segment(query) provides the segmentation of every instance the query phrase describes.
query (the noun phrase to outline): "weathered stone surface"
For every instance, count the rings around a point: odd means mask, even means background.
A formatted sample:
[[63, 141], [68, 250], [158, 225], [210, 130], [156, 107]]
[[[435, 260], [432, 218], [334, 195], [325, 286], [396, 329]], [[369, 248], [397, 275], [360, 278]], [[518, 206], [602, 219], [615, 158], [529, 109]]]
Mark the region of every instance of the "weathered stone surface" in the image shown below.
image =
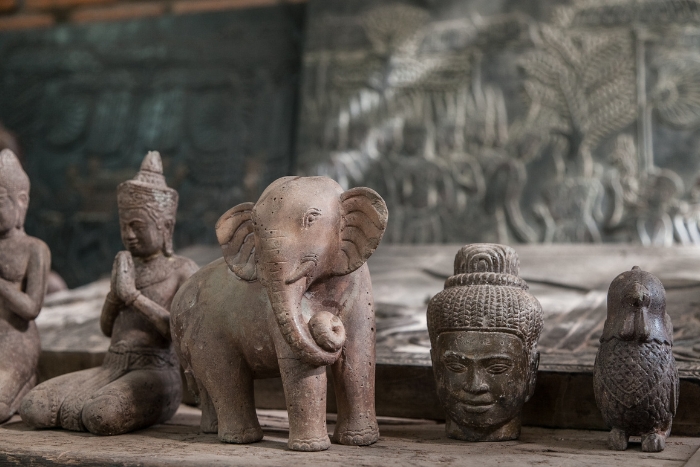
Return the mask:
[[[526, 465], [571, 467], [585, 465], [611, 465], [627, 467], [683, 466], [696, 453], [700, 442], [700, 438], [671, 437], [664, 453], [640, 453], [639, 442], [633, 442], [630, 451], [619, 453], [607, 450], [605, 444], [607, 433], [600, 431], [556, 430], [525, 427], [519, 440], [499, 443], [466, 443], [445, 438], [443, 424], [422, 420], [378, 418], [382, 435], [378, 443], [365, 448], [337, 445], [327, 451], [313, 454], [292, 452], [285, 449], [289, 424], [285, 411], [257, 410], [264, 435], [263, 441], [250, 445], [219, 444], [215, 434], [200, 434], [199, 429], [200, 412], [196, 409], [181, 406], [180, 410], [170, 422], [126, 435], [98, 439], [92, 435], [59, 431], [32, 431], [16, 418], [0, 427], [0, 464], [9, 466], [30, 465], [39, 467], [64, 465], [99, 466], [106, 465], [122, 467], [130, 466], [155, 467], [178, 466], [184, 467], [305, 465], [310, 467], [323, 466], [378, 465], [391, 467], [416, 466], [462, 466], [466, 464], [483, 466]], [[329, 416], [328, 427], [333, 428], [335, 417]]]

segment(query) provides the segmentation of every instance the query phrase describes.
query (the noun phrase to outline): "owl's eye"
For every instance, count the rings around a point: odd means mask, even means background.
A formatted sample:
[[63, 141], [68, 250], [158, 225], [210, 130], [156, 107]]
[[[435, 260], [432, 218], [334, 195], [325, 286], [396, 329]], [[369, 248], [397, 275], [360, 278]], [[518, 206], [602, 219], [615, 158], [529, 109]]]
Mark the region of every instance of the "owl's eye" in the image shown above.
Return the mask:
[[639, 283], [635, 283], [626, 293], [626, 298], [629, 304], [633, 306], [638, 308], [647, 307], [650, 305], [651, 297], [650, 293], [646, 287]]
[[646, 294], [643, 297], [642, 302], [642, 306], [649, 306], [650, 302], [650, 295]]

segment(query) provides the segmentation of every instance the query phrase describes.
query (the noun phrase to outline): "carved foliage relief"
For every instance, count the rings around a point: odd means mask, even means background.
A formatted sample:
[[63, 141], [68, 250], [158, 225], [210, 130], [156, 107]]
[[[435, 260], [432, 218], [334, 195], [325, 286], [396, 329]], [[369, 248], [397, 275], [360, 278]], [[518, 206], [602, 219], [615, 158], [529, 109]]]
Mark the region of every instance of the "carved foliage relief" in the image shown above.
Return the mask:
[[115, 186], [133, 176], [147, 150], [161, 151], [168, 183], [181, 193], [175, 237], [175, 247], [215, 241], [213, 226], [222, 212], [239, 203], [257, 198], [264, 187], [290, 171], [299, 68], [303, 8], [297, 5], [262, 9], [79, 26], [62, 26], [50, 30], [0, 34], [0, 121], [18, 135], [25, 154], [25, 163], [32, 181], [31, 203], [26, 230], [48, 242], [54, 255], [54, 266], [72, 286], [88, 282], [109, 271], [115, 252], [122, 248], [119, 234]]
[[392, 214], [385, 239], [395, 242], [421, 243], [462, 242], [583, 242], [628, 241], [649, 245], [700, 244], [700, 159], [697, 147], [700, 124], [700, 5], [697, 0], [576, 0], [556, 2], [529, 1], [498, 4], [449, 0], [413, 1], [313, 0], [309, 3], [298, 143], [298, 166], [300, 173], [329, 175], [345, 186], [363, 185], [375, 188], [385, 198]]

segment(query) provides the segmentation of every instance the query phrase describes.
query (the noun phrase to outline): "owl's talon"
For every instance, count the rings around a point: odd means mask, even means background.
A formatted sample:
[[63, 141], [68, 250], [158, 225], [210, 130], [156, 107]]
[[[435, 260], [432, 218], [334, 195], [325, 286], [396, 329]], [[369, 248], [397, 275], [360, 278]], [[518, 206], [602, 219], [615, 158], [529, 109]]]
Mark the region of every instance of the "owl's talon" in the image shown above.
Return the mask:
[[615, 450], [623, 451], [627, 449], [629, 436], [627, 436], [625, 432], [617, 428], [613, 428], [609, 434], [608, 443], [610, 449]]
[[642, 436], [642, 452], [660, 452], [664, 450], [665, 446], [665, 436], [657, 433], [653, 433], [651, 434]]

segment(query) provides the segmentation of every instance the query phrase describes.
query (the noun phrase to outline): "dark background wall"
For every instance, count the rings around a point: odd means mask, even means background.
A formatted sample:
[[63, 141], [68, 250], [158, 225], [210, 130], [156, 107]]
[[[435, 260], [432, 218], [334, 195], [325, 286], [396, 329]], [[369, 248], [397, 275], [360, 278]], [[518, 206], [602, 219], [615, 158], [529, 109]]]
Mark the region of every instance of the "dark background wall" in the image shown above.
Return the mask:
[[290, 173], [331, 176], [347, 187], [362, 185], [374, 188], [387, 200], [391, 214], [385, 242], [409, 243], [528, 242], [631, 242], [649, 245], [700, 244], [700, 86], [700, 0], [617, 1], [603, 0], [310, 0], [219, 0], [0, 0], [0, 121], [18, 136], [33, 185], [27, 231], [46, 240], [52, 248], [55, 268], [72, 287], [107, 273], [120, 244], [115, 197], [116, 185], [134, 174], [147, 150], [160, 150], [169, 184], [181, 192], [176, 247], [215, 242], [213, 227], [220, 214], [237, 203], [254, 200], [273, 179]]
[[66, 24], [47, 29], [36, 29], [0, 34], [0, 121], [18, 137], [24, 153], [24, 165], [32, 181], [31, 202], [26, 225], [26, 231], [47, 241], [53, 253], [53, 265], [71, 287], [88, 282], [109, 271], [114, 255], [121, 247], [116, 206], [116, 185], [133, 176], [147, 150], [161, 151], [168, 183], [180, 192], [180, 204], [175, 232], [175, 247], [215, 242], [213, 226], [220, 215], [235, 204], [256, 199], [269, 182], [292, 171], [294, 139], [294, 122], [301, 56], [304, 5], [285, 4], [261, 8], [82, 25]]

